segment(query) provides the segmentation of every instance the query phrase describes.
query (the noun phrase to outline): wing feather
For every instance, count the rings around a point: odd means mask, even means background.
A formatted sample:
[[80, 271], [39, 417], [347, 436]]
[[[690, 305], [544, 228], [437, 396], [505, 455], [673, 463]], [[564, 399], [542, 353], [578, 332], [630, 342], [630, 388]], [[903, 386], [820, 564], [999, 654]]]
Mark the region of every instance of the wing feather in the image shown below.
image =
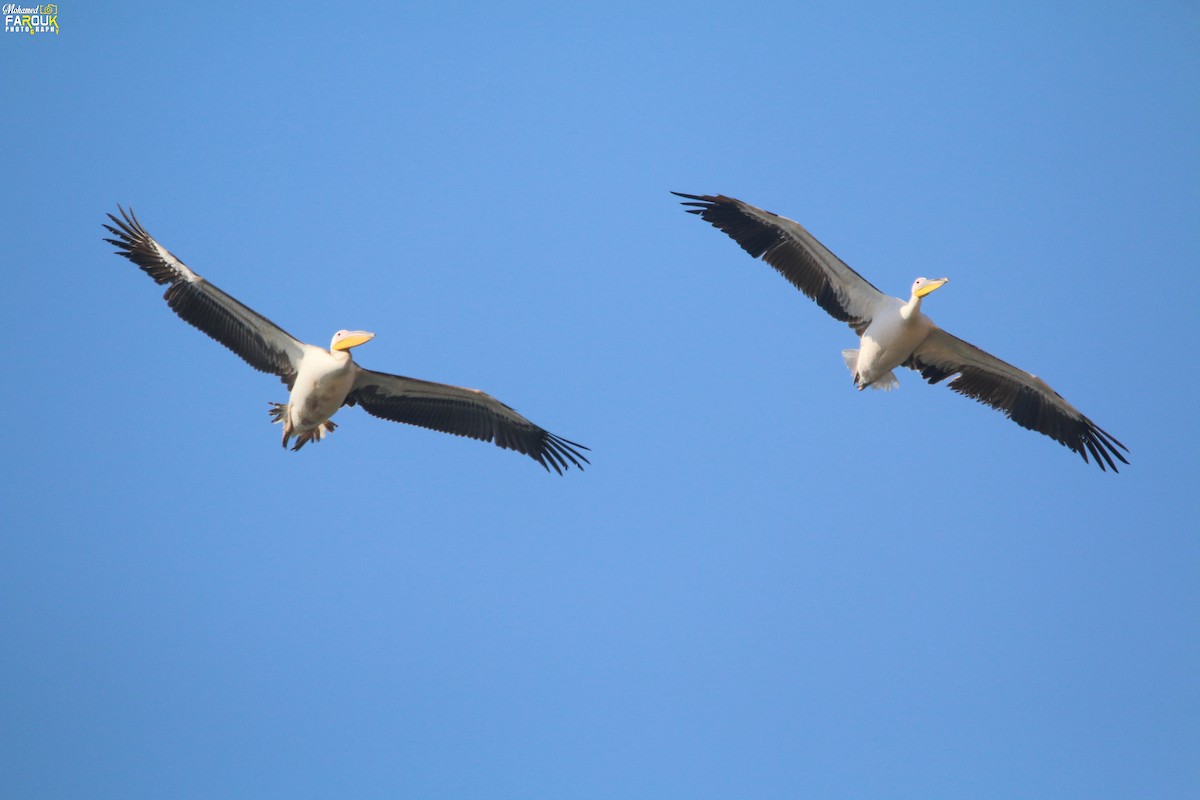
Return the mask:
[[589, 448], [554, 435], [531, 422], [495, 398], [481, 391], [394, 375], [359, 368], [353, 387], [345, 402], [348, 406], [359, 405], [371, 415], [391, 421], [415, 425], [447, 433], [495, 443], [499, 447], [513, 450], [531, 457], [545, 468], [561, 474], [572, 465], [581, 470], [588, 460], [580, 451]]
[[1129, 464], [1120, 451], [1129, 452], [1125, 446], [1077, 410], [1041, 379], [1001, 360], [959, 338], [935, 328], [904, 365], [919, 372], [929, 383], [934, 384], [954, 375], [948, 385], [950, 389], [997, 409], [1022, 427], [1042, 433], [1078, 453], [1087, 463], [1089, 453], [1103, 471], [1106, 466], [1117, 472], [1115, 460]]
[[122, 218], [108, 214], [114, 225], [103, 226], [117, 238], [104, 240], [118, 248], [116, 252], [136, 264], [158, 284], [167, 286], [164, 298], [177, 315], [232, 351], [257, 370], [279, 376], [291, 388], [303, 356], [304, 345], [278, 326], [224, 292], [193, 271], [148, 234], [132, 212], [118, 207]]
[[708, 196], [671, 192], [692, 201], [683, 203], [688, 209], [727, 234], [754, 258], [760, 257], [834, 318], [848, 324], [860, 335], [870, 323], [874, 310], [885, 295], [825, 247], [799, 223], [724, 195]]

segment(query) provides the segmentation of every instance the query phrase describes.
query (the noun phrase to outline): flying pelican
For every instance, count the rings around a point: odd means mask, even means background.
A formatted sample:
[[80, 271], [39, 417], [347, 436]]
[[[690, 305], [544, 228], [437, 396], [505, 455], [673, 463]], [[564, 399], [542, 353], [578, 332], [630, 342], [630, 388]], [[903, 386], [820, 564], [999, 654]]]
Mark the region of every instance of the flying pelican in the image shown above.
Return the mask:
[[146, 232], [132, 212], [120, 208], [121, 218], [108, 214], [114, 225], [103, 226], [117, 238], [104, 240], [120, 249], [116, 252], [132, 261], [158, 283], [168, 285], [164, 298], [177, 315], [235, 353], [255, 369], [279, 376], [291, 392], [287, 403], [270, 403], [271, 419], [283, 425], [283, 447], [295, 436], [294, 452], [310, 441], [319, 441], [336, 427], [330, 418], [344, 405], [359, 405], [372, 416], [485, 441], [526, 455], [560, 474], [572, 464], [580, 470], [588, 460], [580, 451], [588, 448], [549, 433], [485, 392], [367, 370], [354, 363], [349, 351], [374, 337], [373, 332], [341, 330], [334, 334], [328, 350], [299, 341], [261, 315], [242, 304], [193, 271]]
[[956, 375], [947, 386], [959, 393], [996, 408], [1019, 425], [1046, 435], [1078, 453], [1086, 463], [1090, 452], [1099, 468], [1118, 470], [1113, 459], [1129, 464], [1119, 451], [1128, 449], [1072, 406], [1040, 378], [1019, 369], [940, 329], [921, 312], [922, 299], [949, 280], [917, 277], [907, 301], [884, 294], [838, 258], [797, 222], [723, 195], [695, 195], [672, 192], [690, 201], [682, 205], [728, 235], [753, 257], [761, 257], [834, 318], [848, 324], [860, 338], [860, 348], [842, 351], [856, 387], [889, 390], [899, 384], [892, 371], [901, 365], [919, 372], [931, 385]]

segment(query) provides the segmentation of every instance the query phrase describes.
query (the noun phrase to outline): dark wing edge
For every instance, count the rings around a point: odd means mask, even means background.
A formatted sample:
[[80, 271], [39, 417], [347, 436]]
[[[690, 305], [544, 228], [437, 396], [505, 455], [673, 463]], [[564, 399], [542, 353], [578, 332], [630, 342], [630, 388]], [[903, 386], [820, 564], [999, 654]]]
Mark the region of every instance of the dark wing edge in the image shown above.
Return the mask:
[[117, 238], [103, 239], [118, 248], [116, 253], [130, 260], [161, 285], [169, 285], [163, 297], [178, 316], [239, 356], [255, 369], [281, 377], [290, 388], [303, 355], [305, 345], [266, 318], [244, 305], [197, 274], [150, 236], [133, 213], [118, 206], [121, 217], [107, 214], [113, 225], [102, 225]]
[[697, 195], [671, 192], [692, 202], [683, 202], [689, 213], [695, 214], [725, 233], [754, 258], [761, 258], [835, 319], [847, 323], [860, 335], [869, 323], [874, 300], [884, 294], [838, 258], [797, 222], [724, 195]]
[[1128, 448], [1077, 410], [1040, 378], [1017, 368], [942, 330], [936, 328], [904, 365], [918, 372], [932, 385], [955, 375], [948, 385], [950, 389], [994, 408], [1022, 427], [1045, 435], [1076, 452], [1087, 462], [1089, 452], [1102, 471], [1109, 469], [1118, 472], [1114, 459], [1128, 465], [1128, 460], [1119, 452]]
[[349, 406], [359, 405], [372, 416], [496, 444], [500, 448], [513, 450], [534, 459], [548, 471], [552, 469], [561, 476], [572, 465], [582, 471], [589, 460], [579, 451], [591, 448], [552, 434], [531, 422], [495, 398], [481, 391], [367, 370], [360, 367], [353, 387], [345, 402]]

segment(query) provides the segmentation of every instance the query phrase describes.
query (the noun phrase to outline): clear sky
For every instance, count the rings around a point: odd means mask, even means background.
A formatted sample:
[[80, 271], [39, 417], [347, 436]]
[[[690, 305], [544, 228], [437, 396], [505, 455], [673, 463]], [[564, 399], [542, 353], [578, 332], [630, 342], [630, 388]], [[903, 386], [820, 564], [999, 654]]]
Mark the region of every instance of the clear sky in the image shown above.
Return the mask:
[[[5, 33], [0, 41], [4, 298], [4, 478], [0, 485], [0, 796], [8, 798], [1185, 798], [1200, 787], [1200, 546], [1195, 458], [1200, 215], [1200, 10], [1190, 2], [501, 4], [61, 2], [58, 35]], [[201, 274], [304, 340], [324, 345], [339, 327], [378, 333], [354, 355], [366, 367], [487, 390], [549, 430], [592, 447], [592, 467], [558, 478], [511, 451], [342, 411], [337, 433], [299, 453], [284, 452], [266, 411], [286, 390], [175, 318], [150, 280], [101, 241], [101, 221], [119, 203], [132, 206], [150, 232]], [[728, 194], [796, 219], [884, 291], [903, 294], [917, 275], [952, 277], [924, 308], [944, 328], [1040, 376], [1130, 448], [1131, 466], [1112, 476], [991, 410], [905, 371], [895, 393], [855, 393], [839, 353], [854, 335], [720, 233], [684, 212], [669, 191]]]

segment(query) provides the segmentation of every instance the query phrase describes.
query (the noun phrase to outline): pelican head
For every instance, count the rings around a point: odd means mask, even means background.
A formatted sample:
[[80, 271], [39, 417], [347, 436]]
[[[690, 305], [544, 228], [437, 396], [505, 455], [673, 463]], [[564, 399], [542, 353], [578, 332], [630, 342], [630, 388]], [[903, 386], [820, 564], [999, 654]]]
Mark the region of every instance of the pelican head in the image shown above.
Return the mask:
[[912, 294], [914, 297], [921, 298], [931, 293], [943, 285], [948, 282], [949, 278], [929, 279], [925, 277], [919, 277], [915, 281], [912, 287]]
[[368, 341], [374, 337], [374, 333], [363, 331], [355, 331], [341, 330], [333, 335], [330, 347], [331, 352], [339, 350], [345, 351], [362, 344]]

